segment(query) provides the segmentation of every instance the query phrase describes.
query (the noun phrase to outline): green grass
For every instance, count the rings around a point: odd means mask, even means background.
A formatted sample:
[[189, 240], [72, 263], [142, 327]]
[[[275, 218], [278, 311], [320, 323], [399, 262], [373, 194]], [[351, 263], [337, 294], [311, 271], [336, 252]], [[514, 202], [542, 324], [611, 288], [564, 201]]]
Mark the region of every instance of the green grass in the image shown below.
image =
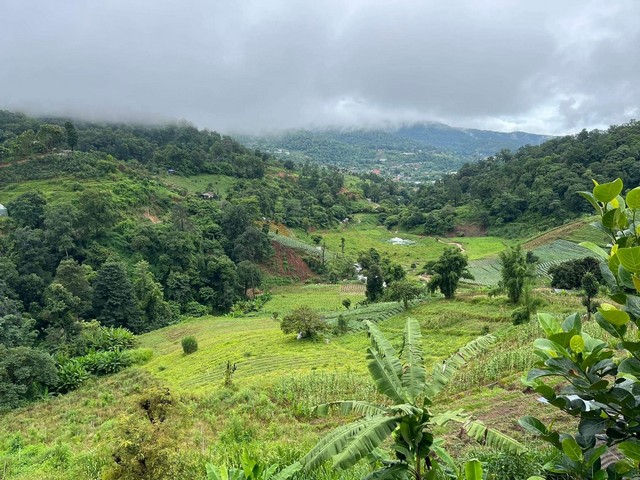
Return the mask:
[[[175, 399], [175, 412], [163, 427], [171, 431], [172, 444], [181, 461], [201, 465], [208, 461], [236, 463], [244, 448], [271, 462], [286, 463], [300, 457], [327, 430], [346, 421], [333, 415], [321, 421], [310, 416], [312, 407], [318, 403], [351, 397], [379, 401], [366, 370], [365, 351], [369, 341], [363, 330], [331, 338], [329, 342], [296, 341], [294, 335], [284, 335], [267, 311], [246, 318], [208, 317], [193, 319], [141, 336], [141, 346], [154, 350], [154, 357], [146, 364], [110, 377], [94, 380], [80, 390], [0, 416], [0, 462], [6, 462], [4, 478], [24, 480], [42, 478], [57, 480], [67, 478], [98, 479], [106, 466], [113, 465], [111, 455], [121, 440], [122, 425], [134, 416], [141, 426], [146, 420], [138, 406], [139, 397], [151, 386], [168, 386]], [[316, 297], [331, 317], [341, 312], [357, 321], [397, 312], [378, 325], [396, 348], [402, 345], [402, 331], [407, 315], [418, 319], [422, 329], [426, 366], [429, 371], [462, 346], [482, 333], [485, 328], [498, 337], [497, 345], [461, 371], [449, 390], [442, 394], [434, 410], [465, 407], [490, 424], [521, 438], [523, 434], [514, 423], [519, 416], [533, 412], [549, 420], [557, 411], [537, 404], [534, 396], [524, 394], [517, 380], [520, 370], [531, 364], [531, 344], [538, 333], [536, 325], [512, 327], [508, 318], [513, 307], [503, 297], [493, 298], [466, 292], [452, 302], [437, 297], [403, 312], [395, 302], [347, 311], [341, 305], [338, 285], [295, 286], [276, 289], [270, 307], [284, 308], [286, 299], [293, 305]], [[564, 313], [579, 308], [579, 298], [536, 291], [549, 302], [543, 310]], [[361, 478], [367, 469], [363, 465], [359, 471], [347, 474], [322, 472], [305, 477], [311, 479]], [[225, 361], [238, 363], [231, 390], [222, 386]], [[199, 351], [185, 357], [180, 340], [189, 334], [197, 337]], [[466, 447], [453, 433], [447, 436], [453, 451], [463, 454]]]
[[365, 298], [364, 294], [352, 293], [346, 294], [340, 292], [340, 286], [335, 284], [314, 284], [305, 286], [295, 285], [291, 285], [273, 288], [272, 293], [273, 298], [264, 306], [264, 312], [268, 313], [277, 312], [281, 315], [285, 315], [294, 309], [300, 306], [305, 305], [322, 312], [328, 312], [344, 310], [342, 303], [343, 299], [350, 299], [353, 305]]
[[0, 203], [5, 204], [22, 194], [34, 191], [39, 191], [43, 193], [48, 203], [57, 203], [63, 201], [71, 201], [76, 198], [82, 189], [111, 190], [120, 182], [116, 180], [81, 180], [71, 177], [63, 178], [43, 180], [31, 180], [18, 183], [11, 183], [0, 187]]
[[[361, 252], [374, 248], [379, 252], [390, 257], [408, 269], [414, 262], [419, 268], [428, 261], [437, 259], [448, 244], [459, 243], [470, 259], [474, 259], [496, 254], [513, 242], [495, 237], [478, 237], [438, 238], [397, 231], [389, 231], [385, 227], [377, 225], [376, 214], [356, 214], [351, 223], [333, 229], [314, 232], [322, 235], [330, 252], [341, 253], [341, 238], [345, 239], [345, 255], [355, 257]], [[416, 243], [412, 245], [394, 245], [388, 242], [394, 237], [399, 237]], [[299, 240], [311, 243], [311, 233], [307, 236], [302, 232], [296, 232]]]

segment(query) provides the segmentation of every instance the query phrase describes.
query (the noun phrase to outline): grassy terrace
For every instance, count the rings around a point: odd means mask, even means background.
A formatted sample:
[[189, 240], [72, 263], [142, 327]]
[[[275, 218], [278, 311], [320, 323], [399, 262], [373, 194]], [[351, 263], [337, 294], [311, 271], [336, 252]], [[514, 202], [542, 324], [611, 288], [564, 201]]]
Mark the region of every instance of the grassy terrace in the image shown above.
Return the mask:
[[[317, 304], [327, 305], [327, 313], [333, 315], [343, 297], [338, 286], [289, 286], [276, 290], [265, 311], [246, 318], [208, 316], [190, 320], [141, 336], [141, 347], [153, 349], [154, 357], [145, 365], [128, 369], [114, 376], [95, 380], [67, 395], [52, 398], [0, 417], [0, 463], [6, 461], [6, 478], [22, 480], [40, 478], [56, 480], [100, 478], [98, 472], [112, 461], [110, 453], [118, 445], [121, 425], [127, 418], [139, 418], [138, 398], [148, 387], [167, 386], [180, 401], [168, 428], [175, 428], [175, 447], [201, 468], [206, 460], [236, 459], [244, 448], [276, 461], [299, 457], [329, 428], [343, 421], [334, 416], [321, 421], [311, 416], [312, 405], [342, 398], [377, 399], [366, 371], [365, 350], [369, 342], [363, 330], [331, 338], [328, 342], [296, 341], [294, 335], [284, 335], [269, 313], [275, 304], [279, 309], [317, 297]], [[396, 303], [380, 305], [371, 311], [370, 319], [383, 318], [385, 310], [399, 312], [379, 323], [381, 329], [397, 348], [407, 314], [420, 320], [427, 368], [437, 367], [441, 361], [487, 329], [498, 337], [498, 344], [462, 370], [436, 406], [448, 409], [464, 408], [522, 440], [530, 441], [514, 423], [519, 416], [534, 413], [549, 421], [558, 415], [537, 402], [534, 396], [525, 393], [517, 377], [532, 365], [531, 344], [539, 333], [535, 323], [518, 328], [511, 326], [509, 316], [512, 308], [503, 297], [491, 298], [463, 290], [455, 301], [436, 298], [402, 312]], [[548, 305], [542, 310], [562, 314], [579, 309], [579, 299], [540, 291]], [[237, 362], [238, 369], [233, 376], [234, 389], [223, 387], [223, 374], [226, 361]], [[188, 356], [183, 355], [180, 340], [187, 335], [196, 336], [200, 350]], [[453, 433], [445, 433], [453, 451], [463, 454], [470, 446]], [[356, 470], [341, 478], [357, 479], [363, 472]]]

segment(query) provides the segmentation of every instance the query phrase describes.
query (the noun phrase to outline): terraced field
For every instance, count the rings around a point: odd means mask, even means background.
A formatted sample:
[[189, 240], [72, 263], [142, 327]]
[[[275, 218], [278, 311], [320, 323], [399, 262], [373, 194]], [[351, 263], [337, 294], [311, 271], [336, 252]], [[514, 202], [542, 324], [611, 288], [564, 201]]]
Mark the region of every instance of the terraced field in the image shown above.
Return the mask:
[[[539, 263], [537, 267], [537, 273], [542, 276], [548, 276], [547, 272], [551, 266], [555, 265], [564, 261], [582, 258], [592, 255], [589, 250], [573, 242], [565, 240], [559, 239], [533, 249], [533, 251], [543, 262]], [[474, 280], [464, 280], [468, 283], [484, 286], [492, 286], [497, 285], [501, 278], [500, 271], [500, 263], [498, 257], [492, 257], [469, 262], [469, 270], [475, 278]]]

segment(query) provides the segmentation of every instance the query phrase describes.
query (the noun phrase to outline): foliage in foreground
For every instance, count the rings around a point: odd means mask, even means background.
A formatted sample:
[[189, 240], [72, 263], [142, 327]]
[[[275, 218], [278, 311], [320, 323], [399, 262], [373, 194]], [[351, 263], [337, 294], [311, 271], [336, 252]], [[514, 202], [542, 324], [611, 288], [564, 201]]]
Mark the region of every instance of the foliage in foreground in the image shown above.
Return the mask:
[[[432, 400], [444, 387], [461, 365], [493, 343], [494, 339], [489, 335], [480, 337], [463, 348], [442, 365], [436, 366], [429, 381], [424, 365], [420, 328], [416, 319], [408, 318], [405, 326], [402, 350], [398, 353], [373, 323], [367, 322], [371, 343], [367, 353], [368, 369], [379, 393], [389, 398], [391, 405], [378, 405], [363, 401], [354, 400], [334, 402], [318, 406], [317, 413], [325, 416], [332, 406], [339, 408], [342, 414], [356, 413], [362, 415], [361, 419], [338, 428], [321, 440], [301, 461], [307, 470], [317, 467], [330, 458], [335, 468], [344, 469], [351, 467], [364, 457], [383, 466], [366, 478], [372, 479], [413, 478], [417, 480], [432, 477], [447, 467], [457, 473], [457, 466], [443, 448], [443, 440], [433, 438], [433, 427], [455, 421], [463, 424], [463, 428], [471, 437], [484, 442], [489, 446], [516, 453], [525, 451], [524, 447], [510, 438], [475, 421], [461, 411], [447, 412], [436, 415], [431, 413]], [[396, 458], [389, 458], [378, 448], [390, 437], [394, 440], [391, 447]]]
[[[536, 353], [541, 359], [536, 368], [528, 373], [527, 382], [552, 405], [580, 419], [577, 434], [557, 433], [534, 417], [523, 417], [519, 423], [527, 430], [540, 436], [559, 450], [562, 454], [557, 461], [548, 463], [545, 468], [553, 472], [567, 473], [582, 479], [607, 480], [640, 477], [640, 471], [640, 343], [635, 332], [630, 333], [629, 325], [640, 326], [640, 225], [635, 216], [640, 209], [640, 187], [635, 188], [622, 197], [623, 182], [618, 179], [613, 182], [595, 186], [592, 192], [580, 192], [587, 198], [601, 218], [599, 228], [609, 236], [613, 246], [609, 254], [594, 244], [585, 244], [599, 256], [603, 264], [602, 272], [610, 290], [611, 299], [622, 306], [603, 303], [595, 316], [597, 323], [614, 339], [616, 350], [603, 341], [595, 339], [583, 332], [580, 314], [569, 316], [561, 324], [549, 315], [540, 315], [540, 323], [548, 338], [535, 340]], [[563, 386], [559, 393], [541, 380], [546, 377], [553, 377], [562, 381]]]

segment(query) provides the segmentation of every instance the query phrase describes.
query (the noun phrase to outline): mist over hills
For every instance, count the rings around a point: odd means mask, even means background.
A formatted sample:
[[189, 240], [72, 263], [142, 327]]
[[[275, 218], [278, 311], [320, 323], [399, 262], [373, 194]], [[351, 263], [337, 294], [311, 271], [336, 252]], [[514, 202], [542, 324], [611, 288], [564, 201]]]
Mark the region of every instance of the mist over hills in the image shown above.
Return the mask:
[[311, 160], [359, 172], [373, 171], [386, 176], [412, 181], [423, 181], [436, 179], [447, 173], [455, 171], [465, 163], [480, 160], [504, 149], [515, 150], [525, 145], [537, 145], [553, 137], [523, 132], [500, 132], [485, 130], [457, 128], [441, 123], [425, 122], [378, 128], [330, 128], [310, 130], [290, 130], [262, 135], [239, 135], [238, 139], [248, 147], [264, 149], [281, 158], [289, 158], [300, 161]]

